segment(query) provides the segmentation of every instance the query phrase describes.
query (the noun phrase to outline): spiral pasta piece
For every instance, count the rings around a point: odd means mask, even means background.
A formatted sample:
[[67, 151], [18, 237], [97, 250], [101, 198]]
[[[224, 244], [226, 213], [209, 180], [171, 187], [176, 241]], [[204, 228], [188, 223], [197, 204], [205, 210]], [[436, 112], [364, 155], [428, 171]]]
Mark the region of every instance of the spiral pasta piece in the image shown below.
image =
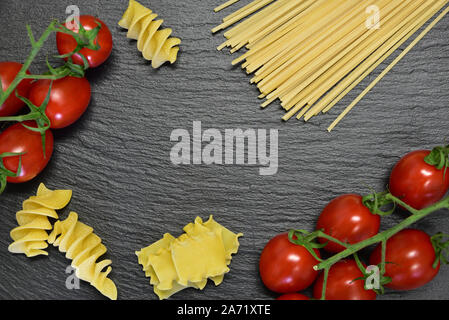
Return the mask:
[[128, 30], [127, 37], [136, 40], [138, 49], [146, 60], [151, 60], [153, 68], [158, 68], [163, 64], [168, 61], [172, 64], [176, 61], [179, 48], [178, 46], [181, 42], [180, 38], [170, 37], [173, 30], [169, 28], [158, 30], [163, 22], [163, 20], [153, 20], [158, 16], [150, 10], [134, 0], [130, 0], [129, 5], [122, 18], [118, 24], [122, 27]]
[[48, 217], [56, 219], [58, 218], [56, 211], [65, 207], [70, 202], [72, 194], [72, 190], [57, 190], [53, 191], [48, 189], [41, 183], [39, 186], [36, 196], [32, 196], [23, 202], [23, 210], [16, 212], [16, 219], [19, 225], [9, 233], [14, 242], [8, 248], [9, 252], [14, 253], [23, 253], [28, 257], [32, 257], [40, 255], [49, 255], [45, 250], [48, 246], [47, 241], [49, 236], [46, 230], [51, 230], [52, 226]]
[[[51, 234], [49, 235], [48, 242], [56, 247], [59, 247], [59, 251], [66, 253], [66, 258], [73, 260], [71, 264], [76, 271], [76, 276], [80, 279], [88, 282], [104, 295], [113, 300], [117, 300], [117, 289], [114, 282], [106, 276], [113, 270], [110, 265], [113, 261], [109, 260], [96, 261], [108, 250], [101, 242], [101, 238], [94, 233], [92, 228], [78, 221], [78, 216], [76, 212], [71, 212], [66, 220], [62, 221], [57, 221]], [[106, 268], [106, 271], [102, 271]]]

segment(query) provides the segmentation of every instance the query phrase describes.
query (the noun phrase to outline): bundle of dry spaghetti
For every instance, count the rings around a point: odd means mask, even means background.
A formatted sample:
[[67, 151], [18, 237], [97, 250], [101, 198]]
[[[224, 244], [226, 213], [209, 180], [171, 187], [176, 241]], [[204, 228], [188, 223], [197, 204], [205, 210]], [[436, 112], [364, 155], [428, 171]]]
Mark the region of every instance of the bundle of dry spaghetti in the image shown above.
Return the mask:
[[[262, 108], [279, 99], [286, 113], [282, 120], [287, 120], [296, 115], [297, 119], [304, 117], [305, 122], [317, 114], [327, 112], [333, 107], [349, 92], [388, 58], [404, 43], [418, 34], [379, 76], [347, 107], [328, 129], [330, 132], [352, 108], [449, 12], [449, 7], [445, 8], [449, 0], [255, 0], [224, 18], [223, 23], [212, 30], [213, 34], [244, 20], [223, 34], [227, 40], [217, 48], [231, 47], [231, 54], [244, 47], [248, 50], [233, 61], [233, 65], [241, 63], [248, 74], [254, 73], [251, 83], [256, 83], [261, 93], [260, 98], [265, 98]], [[440, 12], [438, 16], [419, 33], [420, 29], [434, 16]]]

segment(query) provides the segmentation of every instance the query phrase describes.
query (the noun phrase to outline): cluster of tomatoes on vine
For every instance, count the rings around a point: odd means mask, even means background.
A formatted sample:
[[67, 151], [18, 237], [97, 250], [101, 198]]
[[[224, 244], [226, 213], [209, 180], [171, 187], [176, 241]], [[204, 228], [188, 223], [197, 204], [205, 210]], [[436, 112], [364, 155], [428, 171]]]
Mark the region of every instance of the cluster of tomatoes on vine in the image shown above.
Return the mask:
[[[314, 232], [302, 237], [300, 232], [293, 230], [289, 233], [280, 234], [271, 239], [266, 245], [260, 257], [259, 268], [261, 278], [266, 287], [275, 292], [282, 294], [278, 300], [309, 300], [310, 298], [300, 292], [313, 285], [313, 299], [342, 300], [374, 300], [378, 293], [382, 293], [384, 287], [396, 290], [411, 290], [421, 287], [433, 279], [439, 271], [441, 262], [447, 263], [446, 256], [448, 249], [447, 235], [439, 233], [432, 237], [423, 231], [415, 229], [403, 228], [399, 223], [392, 236], [383, 240], [385, 247], [384, 252], [380, 242], [369, 255], [369, 265], [379, 267], [383, 258], [383, 273], [380, 279], [381, 291], [366, 287], [367, 274], [363, 271], [368, 267], [354, 253], [354, 259], [341, 253], [349, 248], [381, 236], [379, 232], [382, 215], [392, 214], [395, 210], [378, 210], [386, 204], [380, 199], [373, 199], [372, 195], [363, 197], [356, 194], [344, 194], [329, 202], [320, 214]], [[414, 151], [406, 155], [394, 166], [389, 179], [389, 192], [390, 198], [396, 197], [409, 206], [410, 214], [407, 218], [413, 219], [412, 215], [429, 212], [440, 203], [444, 203], [443, 208], [448, 208], [449, 200], [443, 199], [449, 188], [449, 172], [445, 172], [449, 166], [449, 146], [426, 150]], [[319, 272], [317, 266], [325, 260], [321, 259], [320, 248], [335, 256], [327, 272]], [[315, 234], [317, 241], [307, 246], [298, 241], [298, 237], [305, 238]], [[323, 282], [328, 283], [323, 291]]]
[[[56, 41], [59, 57], [66, 61], [64, 66], [54, 68], [47, 62], [49, 72], [43, 75], [32, 76], [23, 64], [9, 61], [0, 63], [0, 82], [3, 95], [15, 79], [17, 85], [0, 106], [0, 121], [16, 122], [0, 133], [0, 194], [4, 189], [7, 183], [22, 183], [30, 180], [37, 176], [47, 165], [53, 153], [54, 138], [51, 129], [59, 129], [67, 127], [77, 121], [87, 109], [91, 98], [91, 87], [89, 82], [84, 76], [84, 70], [97, 67], [107, 60], [112, 50], [112, 35], [106, 24], [97, 18], [89, 15], [81, 15], [79, 19], [78, 28], [69, 30], [66, 26], [68, 22], [62, 26], [56, 22], [51, 24], [49, 28], [55, 25]], [[27, 26], [33, 50], [38, 51], [43, 44], [35, 40], [30, 27]], [[30, 110], [28, 114], [18, 114], [26, 104]], [[36, 54], [32, 52], [27, 62], [29, 65]]]

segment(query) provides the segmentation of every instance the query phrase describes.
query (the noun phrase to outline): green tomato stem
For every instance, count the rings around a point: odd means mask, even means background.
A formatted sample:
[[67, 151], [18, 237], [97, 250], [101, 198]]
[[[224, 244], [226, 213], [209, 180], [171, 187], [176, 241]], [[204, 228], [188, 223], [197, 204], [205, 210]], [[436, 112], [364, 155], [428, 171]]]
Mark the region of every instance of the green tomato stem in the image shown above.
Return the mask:
[[[15, 90], [19, 84], [23, 79], [42, 79], [41, 76], [32, 76], [27, 74], [26, 72], [30, 67], [32, 63], [37, 55], [52, 32], [57, 31], [55, 26], [59, 24], [58, 20], [53, 20], [46, 29], [41, 36], [38, 41], [35, 41], [29, 26], [27, 28], [28, 33], [32, 47], [31, 51], [29, 55], [25, 61], [22, 67], [10, 85], [2, 92], [0, 92], [0, 105], [2, 105], [11, 94]], [[58, 76], [51, 78], [53, 79], [62, 78], [63, 76]]]
[[55, 80], [60, 79], [66, 76], [70, 73], [70, 69], [65, 72], [60, 74], [54, 75], [31, 75], [25, 74], [25, 76], [23, 76], [23, 79], [37, 79], [35, 80], [42, 79]]
[[321, 238], [323, 238], [332, 242], [334, 242], [346, 248], [349, 246], [347, 243], [343, 243], [343, 242], [325, 233], [321, 230], [320, 229], [317, 233], [317, 236]]
[[39, 112], [32, 112], [24, 115], [18, 116], [1, 117], [0, 120], [1, 121], [6, 121], [10, 122], [11, 121], [22, 122], [30, 120], [36, 120], [38, 119], [43, 115]]
[[386, 254], [386, 239], [383, 239], [381, 242], [381, 261], [380, 270], [380, 274], [383, 275], [385, 274]]
[[322, 288], [321, 296], [320, 300], [325, 300], [327, 284], [328, 276], [330, 267], [325, 267], [327, 268], [324, 268], [323, 287]]

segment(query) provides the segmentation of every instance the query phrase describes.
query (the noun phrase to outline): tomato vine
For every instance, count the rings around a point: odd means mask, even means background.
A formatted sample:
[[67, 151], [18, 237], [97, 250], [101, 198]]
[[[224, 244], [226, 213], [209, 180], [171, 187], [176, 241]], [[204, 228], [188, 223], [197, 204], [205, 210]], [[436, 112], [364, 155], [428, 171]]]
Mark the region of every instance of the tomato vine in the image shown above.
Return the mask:
[[[80, 51], [85, 48], [93, 50], [99, 50], [100, 46], [96, 41], [97, 36], [102, 26], [99, 22], [96, 22], [97, 26], [89, 30], [85, 29], [82, 24], [77, 23], [78, 28], [77, 33], [71, 30], [57, 20], [53, 20], [42, 33], [37, 41], [29, 24], [25, 26], [31, 46], [31, 50], [23, 65], [7, 88], [3, 88], [0, 82], [0, 106], [14, 93], [18, 99], [23, 101], [30, 111], [26, 115], [10, 116], [0, 117], [0, 122], [8, 122], [13, 121], [20, 122], [22, 126], [31, 131], [40, 133], [42, 140], [43, 157], [46, 158], [46, 131], [50, 129], [51, 125], [49, 117], [46, 114], [46, 109], [50, 99], [53, 81], [59, 80], [68, 76], [83, 78], [87, 69], [89, 68], [89, 63], [86, 58]], [[43, 74], [30, 74], [28, 70], [49, 37], [53, 33], [61, 33], [71, 35], [75, 40], [77, 45], [73, 50], [65, 54], [55, 56], [56, 58], [67, 59], [61, 67], [53, 68], [46, 58], [46, 64], [49, 71]], [[40, 106], [36, 106], [26, 97], [19, 95], [17, 88], [21, 82], [26, 79], [37, 80], [51, 80], [46, 96]], [[6, 187], [8, 177], [16, 177], [20, 175], [21, 162], [23, 153], [15, 153], [9, 152], [0, 155], [0, 195]], [[2, 159], [15, 156], [19, 156], [19, 166], [16, 173], [6, 169]], [[73, 62], [72, 57], [75, 53], [84, 62], [80, 65]], [[23, 123], [31, 120], [36, 123], [36, 127]]]
[[[89, 64], [86, 58], [79, 51], [85, 48], [93, 50], [100, 50], [99, 44], [94, 43], [101, 26], [99, 22], [97, 27], [91, 30], [85, 30], [81, 23], [79, 26], [79, 33], [74, 32], [58, 22], [57, 20], [53, 20], [43, 33], [40, 38], [36, 41], [30, 26], [26, 26], [32, 49], [28, 57], [12, 83], [6, 90], [0, 92], [0, 105], [12, 94], [20, 82], [25, 79], [42, 80], [40, 79], [53, 80], [57, 80], [67, 76], [84, 77], [85, 71], [89, 68]], [[50, 64], [47, 58], [46, 62], [49, 72], [41, 75], [26, 73], [40, 50], [52, 32], [62, 32], [70, 35], [76, 40], [77, 44], [76, 48], [72, 52], [62, 55], [57, 55], [56, 58], [68, 58], [67, 62], [62, 66], [54, 69]], [[50, 127], [48, 118], [45, 115], [45, 107], [48, 102], [51, 87], [44, 104], [39, 107], [32, 104], [28, 99], [18, 96], [29, 107], [30, 111], [27, 115], [7, 117], [1, 117], [0, 121], [13, 121], [22, 122], [28, 120], [35, 120], [38, 124], [38, 128], [27, 128], [31, 130], [40, 132], [42, 136]], [[71, 56], [76, 53], [82, 58], [84, 65], [80, 66], [72, 62]]]
[[[381, 243], [382, 247], [381, 261], [380, 266], [381, 285], [386, 284], [389, 279], [384, 277], [385, 271], [385, 266], [386, 244], [387, 240], [402, 230], [433, 213], [441, 209], [449, 209], [449, 196], [428, 207], [420, 210], [415, 209], [404, 202], [387, 191], [367, 196], [364, 202], [377, 211], [382, 205], [392, 204], [396, 206], [400, 206], [408, 210], [411, 214], [410, 216], [391, 228], [379, 233], [374, 236], [355, 244], [351, 244], [343, 243], [336, 239], [324, 233], [320, 230], [308, 233], [304, 230], [291, 230], [289, 233], [289, 238], [291, 242], [305, 247], [319, 262], [314, 268], [315, 271], [323, 270], [324, 274], [324, 278], [321, 299], [325, 299], [326, 293], [326, 284], [330, 268], [339, 261], [353, 255], [363, 274], [366, 275], [365, 269], [359, 260], [357, 254], [360, 250], [377, 243]], [[320, 245], [313, 241], [319, 237], [341, 244], [345, 249], [325, 260], [321, 259], [315, 255], [312, 248], [316, 248]], [[434, 264], [435, 265], [440, 261], [448, 263], [448, 261], [443, 255], [449, 252], [449, 243], [442, 240], [448, 236], [440, 233], [431, 238], [435, 248], [437, 259]], [[383, 291], [382, 286], [379, 290]]]
[[[24, 155], [24, 153], [4, 153], [0, 154], [0, 194], [3, 193], [4, 189], [6, 188], [7, 182], [7, 177], [16, 177], [20, 176], [21, 170], [22, 155]], [[17, 172], [13, 172], [9, 170], [4, 166], [3, 159], [8, 157], [12, 157], [14, 156], [18, 156], [19, 158], [19, 163], [18, 167]]]

